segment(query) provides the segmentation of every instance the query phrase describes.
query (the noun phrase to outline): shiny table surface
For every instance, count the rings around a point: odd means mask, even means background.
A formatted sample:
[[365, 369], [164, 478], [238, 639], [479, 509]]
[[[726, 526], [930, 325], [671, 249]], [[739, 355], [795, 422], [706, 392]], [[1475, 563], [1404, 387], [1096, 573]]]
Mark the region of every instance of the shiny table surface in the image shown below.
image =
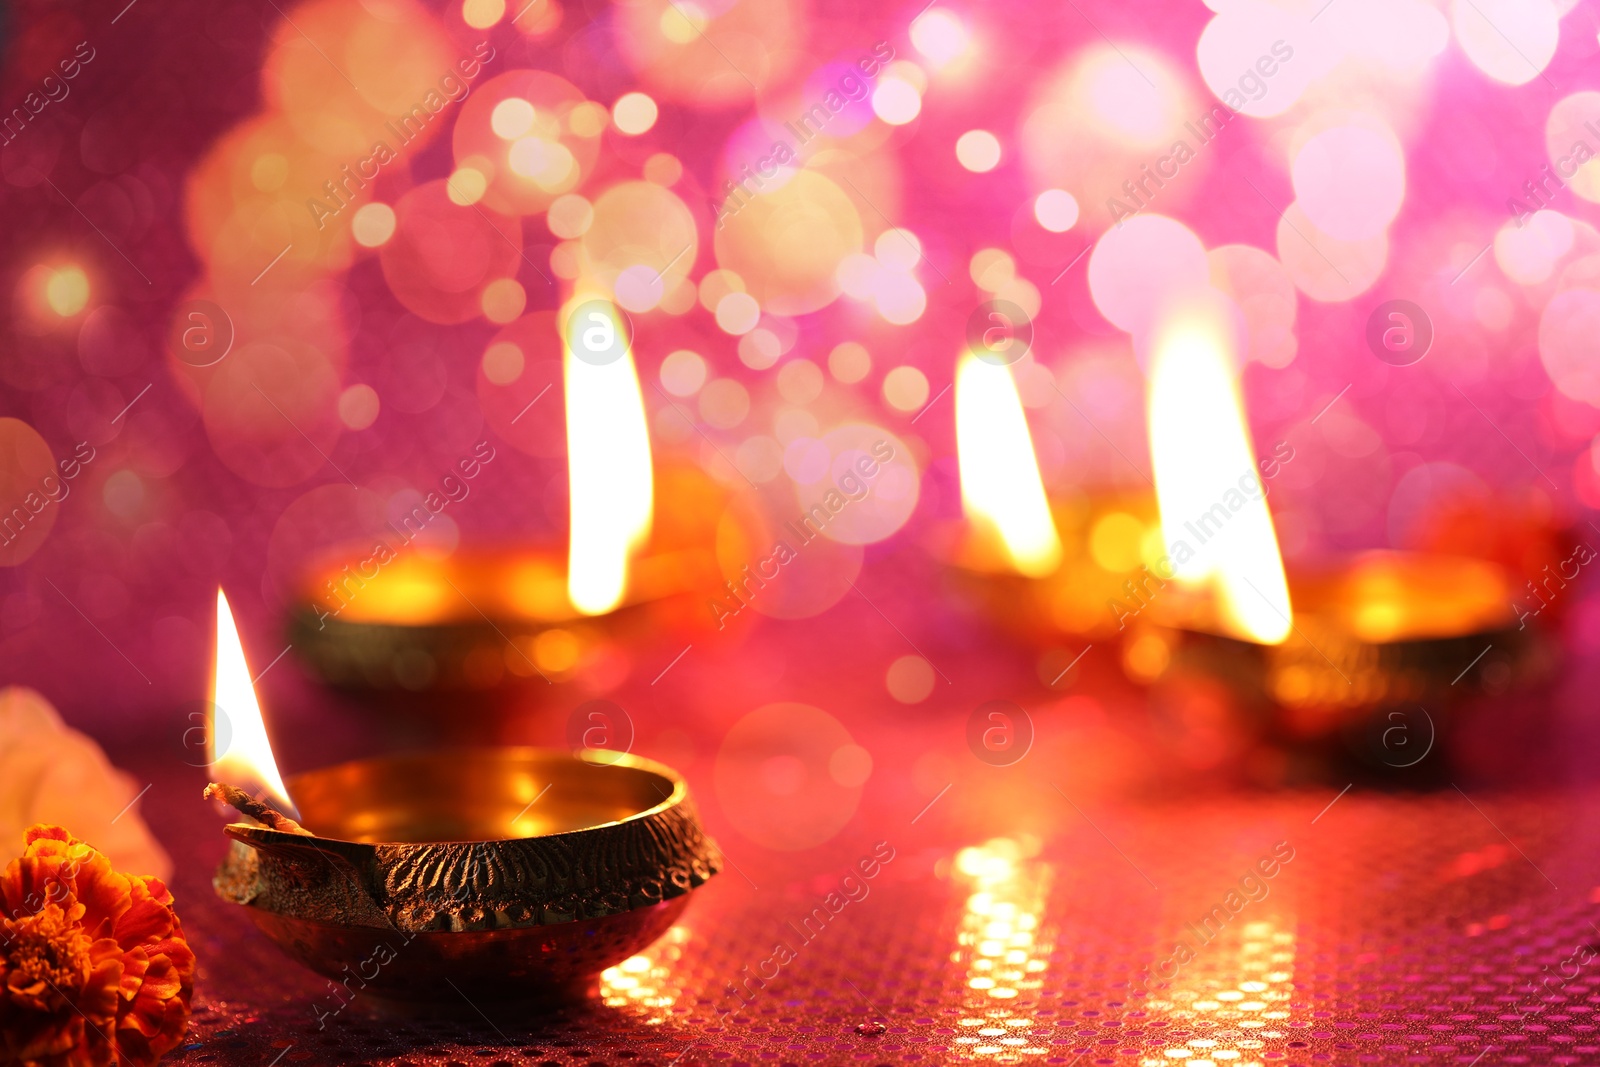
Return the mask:
[[[637, 750], [680, 765], [732, 864], [696, 895], [680, 927], [572, 1005], [519, 1008], [470, 1004], [442, 989], [439, 1018], [385, 1014], [359, 995], [343, 1011], [329, 984], [289, 963], [239, 912], [211, 895], [208, 877], [224, 846], [216, 812], [198, 798], [203, 771], [174, 772], [170, 752], [123, 760], [158, 781], [143, 810], [173, 854], [179, 910], [200, 960], [192, 1034], [169, 1061], [182, 1064], [921, 1063], [981, 1061], [1104, 1064], [1395, 1063], [1600, 1063], [1600, 1037], [1592, 1018], [1599, 1002], [1600, 796], [1571, 765], [1586, 764], [1583, 670], [1567, 672], [1540, 727], [1522, 720], [1457, 744], [1424, 789], [1398, 790], [1381, 779], [1302, 781], [1270, 790], [1220, 770], [1175, 766], [1145, 696], [1092, 669], [1064, 695], [1013, 680], [1038, 732], [1029, 756], [1009, 767], [988, 766], [966, 752], [965, 719], [995, 683], [973, 681], [1000, 653], [980, 649], [938, 657], [955, 681], [923, 708], [880, 708], [863, 680], [846, 720], [875, 767], [852, 812], [819, 845], [785, 850], [727, 792], [745, 780], [716, 740], [773, 680], [726, 674], [717, 651], [685, 660], [675, 687], [658, 694], [667, 726], [640, 712]], [[321, 712], [316, 744], [300, 733], [301, 764], [371, 746], [371, 725]], [[554, 740], [564, 723], [553, 713], [501, 731], [509, 740]], [[715, 712], [687, 699], [724, 677]], [[1533, 734], [1544, 763], [1516, 749]], [[644, 696], [619, 694], [622, 706], [641, 707]]]

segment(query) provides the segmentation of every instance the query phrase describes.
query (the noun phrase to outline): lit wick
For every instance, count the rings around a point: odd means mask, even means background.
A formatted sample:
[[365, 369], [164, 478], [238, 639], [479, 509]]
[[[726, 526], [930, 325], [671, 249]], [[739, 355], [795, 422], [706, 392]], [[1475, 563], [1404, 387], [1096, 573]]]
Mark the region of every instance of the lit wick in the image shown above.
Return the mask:
[[231, 785], [220, 783], [209, 783], [202, 794], [207, 799], [219, 799], [243, 814], [258, 821], [273, 830], [307, 836], [315, 836], [312, 832], [268, 804], [251, 796], [243, 790]]

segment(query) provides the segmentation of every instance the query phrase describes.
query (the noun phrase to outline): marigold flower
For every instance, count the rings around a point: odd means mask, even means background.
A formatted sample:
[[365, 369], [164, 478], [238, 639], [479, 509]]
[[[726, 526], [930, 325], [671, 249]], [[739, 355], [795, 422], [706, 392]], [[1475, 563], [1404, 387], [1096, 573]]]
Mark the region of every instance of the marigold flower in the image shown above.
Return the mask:
[[185, 940], [168, 888], [156, 877], [115, 873], [107, 857], [59, 826], [36, 825], [27, 830], [25, 853], [0, 872], [0, 1065], [38, 1067], [146, 1067], [178, 1043], [187, 1027], [193, 985], [194, 957]]

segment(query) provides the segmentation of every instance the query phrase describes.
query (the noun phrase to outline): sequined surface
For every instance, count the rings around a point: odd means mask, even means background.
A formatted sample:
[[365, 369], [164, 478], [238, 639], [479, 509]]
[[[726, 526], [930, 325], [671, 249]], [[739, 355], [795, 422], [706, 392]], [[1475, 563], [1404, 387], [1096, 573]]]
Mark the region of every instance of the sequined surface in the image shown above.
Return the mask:
[[[962, 803], [955, 789], [917, 822], [880, 820], [881, 838], [847, 832], [830, 847], [742, 874], [732, 869], [698, 894], [685, 922], [643, 955], [609, 972], [583, 1002], [544, 1011], [443, 1001], [446, 1017], [386, 1016], [287, 962], [235, 910], [210, 896], [197, 856], [182, 864], [178, 893], [202, 966], [198, 1011], [177, 1063], [568, 1064], [1075, 1062], [1103, 1064], [1402, 1063], [1584, 1063], [1599, 1061], [1596, 903], [1600, 871], [1581, 831], [1600, 818], [1600, 796], [1510, 799], [1449, 789], [1431, 795], [1387, 796], [1357, 790], [1238, 796], [1187, 804], [1078, 810], [1057, 800], [1046, 840], [940, 841], [939, 806]], [[204, 830], [212, 815], [196, 803], [183, 838], [197, 854], [220, 849]]]

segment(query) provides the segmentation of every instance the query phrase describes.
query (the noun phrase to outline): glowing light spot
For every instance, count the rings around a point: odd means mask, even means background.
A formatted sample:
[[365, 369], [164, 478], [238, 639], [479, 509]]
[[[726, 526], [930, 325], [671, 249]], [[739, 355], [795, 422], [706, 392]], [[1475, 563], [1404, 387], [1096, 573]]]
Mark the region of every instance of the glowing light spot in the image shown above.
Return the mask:
[[54, 270], [45, 282], [45, 299], [52, 311], [63, 318], [74, 316], [83, 310], [89, 299], [89, 285], [86, 273], [75, 265]]
[[480, 301], [481, 308], [486, 318], [493, 323], [503, 325], [512, 321], [521, 315], [527, 304], [526, 292], [523, 286], [513, 278], [499, 278], [489, 283], [483, 290]]
[[750, 400], [748, 390], [737, 380], [730, 378], [721, 378], [711, 382], [701, 390], [698, 406], [701, 416], [705, 422], [718, 429], [733, 429], [743, 422], [749, 412]]
[[1324, 130], [1309, 139], [1295, 156], [1290, 169], [1298, 205], [1319, 230], [1341, 241], [1357, 241], [1380, 235], [1398, 213], [1405, 194], [1405, 166], [1400, 143], [1390, 131], [1375, 120], [1369, 125], [1343, 125]]
[[880, 315], [887, 321], [896, 325], [907, 325], [920, 318], [926, 307], [926, 291], [909, 273], [885, 272], [875, 281], [873, 299]]
[[889, 76], [880, 80], [871, 97], [873, 111], [881, 120], [890, 125], [904, 125], [914, 120], [921, 111], [921, 94], [911, 83], [899, 77]]
[[681, 45], [690, 43], [700, 35], [708, 21], [707, 17], [697, 4], [687, 2], [679, 3], [669, 3], [661, 14], [658, 25], [663, 37], [672, 43]]
[[527, 136], [513, 142], [508, 155], [511, 170], [515, 173], [532, 179], [542, 188], [548, 191], [565, 191], [576, 178], [578, 171], [577, 161], [569, 149], [558, 141], [552, 142], [536, 136]]
[[490, 123], [492, 131], [503, 140], [512, 141], [525, 135], [532, 129], [535, 118], [535, 109], [528, 100], [516, 97], [511, 97], [497, 103], [491, 113]]
[[914, 704], [922, 702], [932, 693], [935, 683], [935, 672], [927, 660], [917, 655], [906, 655], [895, 660], [887, 670], [885, 682], [889, 695], [902, 704]]
[[251, 166], [251, 183], [261, 192], [274, 192], [281, 188], [287, 179], [288, 173], [288, 160], [283, 154], [273, 152], [260, 155]]
[[612, 120], [619, 131], [627, 135], [636, 136], [644, 133], [654, 126], [658, 117], [658, 107], [654, 100], [647, 94], [640, 92], [628, 92], [618, 99], [612, 107]]
[[363, 383], [350, 386], [342, 391], [337, 404], [339, 416], [344, 425], [352, 430], [363, 430], [371, 426], [378, 416], [380, 408], [379, 396], [371, 386]]
[[465, 0], [462, 10], [463, 18], [467, 25], [477, 29], [486, 29], [496, 24], [503, 18], [506, 8], [505, 0]]
[[1015, 261], [1009, 253], [997, 248], [984, 248], [975, 253], [969, 263], [969, 275], [975, 285], [988, 292], [996, 292], [1010, 285], [1016, 278], [1016, 270]]
[[909, 366], [900, 366], [892, 369], [886, 374], [882, 386], [882, 390], [885, 401], [896, 410], [907, 412], [917, 410], [926, 403], [930, 390], [928, 381], [922, 370]]
[[1286, 209], [1277, 226], [1276, 243], [1279, 259], [1297, 288], [1313, 299], [1323, 302], [1338, 302], [1348, 300], [1370, 288], [1382, 273], [1388, 257], [1388, 240], [1385, 232], [1358, 241], [1345, 241], [1321, 231], [1295, 202]]
[[1592, 288], [1575, 288], [1559, 293], [1549, 301], [1541, 317], [1538, 334], [1540, 358], [1554, 385], [1569, 398], [1600, 406], [1600, 363], [1593, 358], [1594, 339], [1600, 335], [1600, 291]]
[[642, 173], [646, 180], [665, 187], [673, 187], [683, 176], [683, 167], [681, 161], [675, 156], [669, 153], [656, 153], [646, 160]]
[[1508, 278], [1522, 285], [1536, 285], [1544, 282], [1551, 276], [1557, 264], [1574, 246], [1576, 232], [1571, 220], [1561, 213], [1550, 210], [1541, 210], [1534, 213], [1521, 228], [1509, 222], [1495, 235], [1494, 250], [1496, 262]]
[[921, 258], [922, 248], [920, 241], [912, 231], [900, 228], [885, 230], [874, 241], [874, 254], [879, 263], [892, 270], [908, 272], [914, 268]]
[[1552, 0], [1452, 0], [1451, 17], [1456, 39], [1471, 62], [1492, 79], [1511, 85], [1525, 84], [1541, 74], [1554, 54], [1558, 43], [1560, 15]]
[[594, 210], [589, 200], [579, 194], [566, 194], [555, 198], [547, 211], [546, 222], [553, 235], [568, 240], [575, 239], [585, 234], [594, 221]]
[[517, 380], [521, 375], [525, 367], [525, 355], [520, 346], [510, 342], [500, 342], [491, 345], [485, 350], [482, 360], [482, 366], [486, 379], [497, 385], [505, 385]]
[[652, 310], [660, 304], [664, 293], [663, 279], [660, 273], [653, 268], [642, 264], [634, 264], [621, 271], [614, 286], [616, 302], [629, 311], [642, 312]]
[[760, 307], [757, 301], [747, 293], [735, 292], [726, 295], [717, 303], [715, 317], [717, 324], [724, 332], [734, 335], [743, 335], [754, 329], [760, 319]]
[[1139, 215], [1105, 231], [1088, 260], [1089, 291], [1100, 313], [1118, 327], [1130, 333], [1142, 333], [1160, 309], [1186, 294], [1209, 284], [1209, 265], [1204, 247], [1197, 236], [1180, 222], [1160, 215]]
[[447, 180], [447, 195], [452, 202], [461, 206], [467, 206], [477, 203], [483, 196], [487, 188], [487, 179], [481, 171], [470, 167], [462, 167], [453, 172]]
[[1079, 217], [1079, 206], [1076, 199], [1067, 191], [1058, 189], [1052, 189], [1041, 192], [1035, 200], [1034, 209], [1035, 218], [1042, 227], [1050, 232], [1059, 233], [1068, 231], [1075, 225]]
[[1089, 540], [1090, 553], [1097, 565], [1106, 570], [1116, 572], [1134, 570], [1140, 564], [1144, 525], [1134, 516], [1124, 512], [1113, 512], [1101, 518], [1092, 528]]
[[871, 371], [872, 363], [869, 351], [857, 342], [845, 341], [834, 347], [828, 357], [828, 369], [835, 379], [847, 385], [862, 381]]
[[1576, 195], [1591, 202], [1600, 202], [1600, 158], [1595, 157], [1596, 147], [1584, 124], [1600, 114], [1600, 92], [1590, 90], [1576, 93], [1561, 100], [1553, 107], [1546, 124], [1546, 145], [1553, 169]]
[[911, 24], [910, 35], [914, 48], [937, 67], [943, 67], [962, 57], [968, 51], [970, 44], [969, 35], [961, 22], [955, 15], [941, 8], [931, 8], [916, 18]]
[[841, 260], [835, 273], [841, 290], [846, 294], [852, 297], [865, 300], [870, 298], [882, 268], [881, 263], [872, 256], [861, 253], [851, 253]]
[[359, 207], [352, 217], [352, 236], [357, 243], [364, 247], [372, 248], [379, 247], [388, 242], [395, 232], [397, 221], [394, 211], [387, 203], [372, 202]]
[[825, 383], [821, 369], [808, 359], [795, 359], [785, 364], [777, 373], [777, 385], [779, 393], [787, 403], [799, 406], [809, 404], [820, 396]]
[[708, 369], [706, 361], [698, 354], [690, 350], [680, 349], [669, 354], [663, 361], [659, 371], [660, 383], [668, 392], [680, 397], [691, 396], [701, 388], [706, 380]]
[[989, 131], [978, 129], [968, 131], [959, 137], [956, 144], [956, 155], [959, 163], [967, 170], [976, 173], [985, 173], [994, 169], [1000, 163], [1002, 151], [999, 140]]
[[1174, 77], [1165, 64], [1144, 55], [1129, 56], [1125, 50], [1097, 52], [1086, 64], [1089, 100], [1100, 123], [1106, 130], [1126, 142], [1144, 147], [1165, 143], [1181, 122], [1180, 107], [1183, 95]]

